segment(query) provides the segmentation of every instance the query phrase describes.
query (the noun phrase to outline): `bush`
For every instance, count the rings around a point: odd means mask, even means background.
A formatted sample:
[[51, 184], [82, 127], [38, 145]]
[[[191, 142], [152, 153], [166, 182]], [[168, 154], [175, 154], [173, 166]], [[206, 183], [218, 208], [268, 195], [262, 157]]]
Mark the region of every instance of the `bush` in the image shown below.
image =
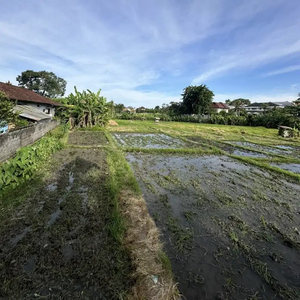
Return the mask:
[[68, 125], [65, 124], [58, 127], [52, 131], [48, 133], [41, 139], [32, 145], [22, 148], [17, 152], [15, 157], [11, 159], [7, 162], [0, 165], [0, 190], [10, 187], [14, 188], [24, 181], [32, 178], [38, 168], [44, 161], [48, 159], [51, 154], [63, 148], [63, 144], [61, 140], [67, 134], [68, 130]]

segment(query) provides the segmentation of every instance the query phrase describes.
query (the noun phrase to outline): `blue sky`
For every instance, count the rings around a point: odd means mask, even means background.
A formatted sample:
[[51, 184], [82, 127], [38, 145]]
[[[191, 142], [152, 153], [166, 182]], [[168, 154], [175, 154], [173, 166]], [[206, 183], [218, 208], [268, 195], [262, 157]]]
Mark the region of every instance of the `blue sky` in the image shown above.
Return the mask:
[[249, 98], [252, 102], [277, 101], [294, 101], [300, 89], [300, 0], [139, 0], [49, 0], [45, 1], [37, 0], [0, 0], [1, 7], [0, 26], [0, 81], [16, 83], [15, 77], [27, 69], [52, 71], [67, 81], [67, 94], [73, 91], [74, 84], [79, 90], [88, 89], [95, 91], [102, 88], [102, 94], [110, 100], [128, 105], [152, 107], [173, 101], [179, 101], [182, 89], [191, 84], [206, 84], [215, 94], [215, 101], [223, 101], [240, 97]]

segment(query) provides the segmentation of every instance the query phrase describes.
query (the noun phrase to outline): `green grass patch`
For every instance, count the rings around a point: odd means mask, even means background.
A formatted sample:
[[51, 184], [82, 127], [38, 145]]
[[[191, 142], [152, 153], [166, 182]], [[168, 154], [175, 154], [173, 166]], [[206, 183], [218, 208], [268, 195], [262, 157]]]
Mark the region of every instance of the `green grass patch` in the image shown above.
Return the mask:
[[122, 149], [126, 152], [136, 152], [158, 154], [188, 154], [209, 155], [222, 155], [226, 153], [220, 149], [215, 147], [211, 149], [193, 148], [172, 148], [174, 149], [168, 148], [162, 148], [158, 149], [152, 148], [151, 149], [147, 148], [126, 147]]
[[125, 221], [121, 214], [118, 200], [121, 190], [130, 190], [140, 195], [141, 191], [139, 186], [130, 168], [130, 167], [122, 153], [118, 150], [114, 149], [110, 149], [106, 148], [107, 157], [107, 161], [109, 168], [110, 175], [109, 178], [108, 187], [111, 199], [112, 199], [112, 219], [110, 225], [110, 229], [111, 233], [117, 240], [122, 241], [123, 239], [126, 227]]
[[269, 164], [265, 161], [260, 160], [247, 157], [243, 157], [234, 155], [229, 155], [230, 157], [241, 161], [247, 163], [257, 166], [282, 175], [286, 177], [291, 178], [296, 181], [299, 182], [300, 182], [300, 174], [297, 174], [280, 168]]

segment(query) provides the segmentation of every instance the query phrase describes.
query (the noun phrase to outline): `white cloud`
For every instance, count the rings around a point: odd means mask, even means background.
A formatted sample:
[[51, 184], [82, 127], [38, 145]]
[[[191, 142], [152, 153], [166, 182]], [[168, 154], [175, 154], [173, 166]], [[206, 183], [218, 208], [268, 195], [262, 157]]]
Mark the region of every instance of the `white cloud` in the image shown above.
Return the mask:
[[[195, 74], [194, 84], [216, 77], [238, 68], [252, 68], [279, 58], [298, 53], [300, 49], [300, 42], [297, 38], [299, 23], [297, 15], [299, 10], [293, 8], [292, 4], [287, 5], [285, 0], [263, 1], [259, 0], [243, 1], [227, 0], [192, 0], [185, 2], [169, 0], [162, 1], [158, 0], [147, 1], [133, 0], [97, 1], [67, 0], [63, 1], [55, 0], [44, 1], [34, 0], [24, 3], [18, 0], [12, 0], [3, 4], [0, 25], [0, 81], [14, 81], [15, 77], [26, 69], [50, 70], [68, 81], [67, 92], [73, 91], [74, 84], [80, 89], [103, 90], [104, 95], [118, 102], [124, 101], [126, 105], [139, 106], [152, 106], [179, 100], [182, 88], [189, 83], [189, 78]], [[284, 14], [262, 26], [253, 22], [255, 17], [280, 6], [283, 3], [294, 14]], [[182, 85], [174, 87], [173, 92], [163, 92], [165, 76], [173, 78]], [[160, 84], [160, 91], [150, 86], [154, 84]], [[227, 35], [231, 37], [230, 41], [226, 40]], [[18, 6], [18, 11], [11, 8]], [[141, 91], [143, 86], [148, 91]]]
[[232, 100], [240, 98], [249, 99], [252, 103], [257, 102], [261, 103], [264, 102], [280, 102], [287, 101], [292, 102], [296, 100], [297, 96], [296, 94], [292, 93], [287, 93], [267, 94], [258, 94], [245, 93], [241, 94], [216, 94], [214, 98], [214, 101], [219, 102], [224, 102], [228, 99]]
[[275, 71], [269, 72], [263, 75], [265, 77], [277, 75], [291, 72], [300, 70], [300, 65], [295, 65], [291, 66], [283, 68], [280, 69]]

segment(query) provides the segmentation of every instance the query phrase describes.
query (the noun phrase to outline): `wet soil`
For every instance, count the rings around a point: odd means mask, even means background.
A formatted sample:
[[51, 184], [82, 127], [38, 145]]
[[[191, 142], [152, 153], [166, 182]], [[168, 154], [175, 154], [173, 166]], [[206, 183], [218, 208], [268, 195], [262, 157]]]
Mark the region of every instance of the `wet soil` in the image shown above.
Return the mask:
[[299, 147], [288, 146], [280, 145], [275, 145], [272, 147], [256, 144], [248, 142], [230, 141], [227, 142], [233, 145], [235, 145], [242, 146], [250, 148], [254, 150], [259, 150], [267, 153], [280, 155], [285, 156], [295, 157], [295, 158], [299, 157], [300, 150]]
[[[0, 299], [9, 299], [123, 299], [133, 283], [132, 272], [132, 266], [128, 252], [110, 235], [109, 226], [111, 219], [111, 210], [110, 193], [107, 185], [108, 171], [104, 151], [97, 149], [76, 149], [64, 149], [55, 154], [48, 163], [53, 166], [51, 176], [41, 186], [33, 187], [28, 183], [29, 195], [16, 209], [1, 213], [0, 228]], [[74, 142], [73, 136], [69, 138]]]
[[225, 156], [181, 156], [128, 154], [127, 158], [140, 184], [150, 212], [161, 232], [167, 254], [170, 258], [175, 275], [179, 282], [179, 288], [183, 295], [188, 299], [300, 299], [300, 213], [299, 200], [300, 186], [286, 181], [276, 175], [233, 160]]
[[300, 174], [300, 164], [287, 163], [277, 164], [271, 163], [272, 166], [275, 166], [285, 170], [291, 171], [291, 172]]
[[78, 131], [75, 131], [69, 134], [68, 143], [72, 145], [78, 145], [89, 146], [93, 145], [94, 146], [98, 145], [99, 146], [108, 144], [108, 141], [104, 133], [100, 132], [79, 131]]
[[164, 134], [144, 133], [112, 133], [112, 135], [119, 145], [124, 147], [147, 148], [163, 149], [168, 148], [182, 148], [187, 146], [182, 140], [174, 138]]
[[[187, 138], [192, 141], [197, 142], [200, 146], [204, 144], [211, 145], [221, 149], [229, 153], [234, 155], [246, 157], [261, 158], [268, 158], [269, 156], [262, 153], [257, 152], [248, 150], [242, 149], [233, 145], [228, 144], [217, 141], [205, 139], [201, 137], [195, 136], [188, 136]], [[257, 150], [259, 149], [255, 149], [253, 150]]]

